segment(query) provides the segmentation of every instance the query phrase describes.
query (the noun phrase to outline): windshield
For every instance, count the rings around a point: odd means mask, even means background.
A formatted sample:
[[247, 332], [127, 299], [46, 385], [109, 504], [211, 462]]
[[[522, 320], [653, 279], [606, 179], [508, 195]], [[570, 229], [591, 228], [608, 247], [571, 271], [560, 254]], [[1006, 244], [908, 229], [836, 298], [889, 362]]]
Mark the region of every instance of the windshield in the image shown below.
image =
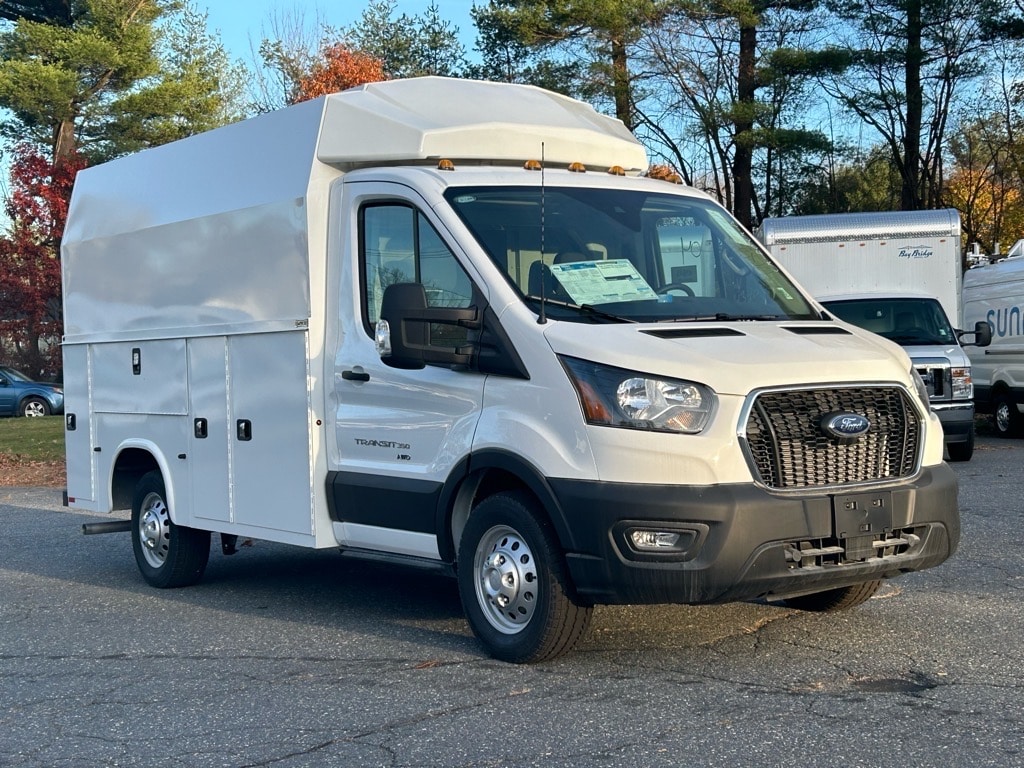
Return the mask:
[[840, 319], [873, 332], [904, 346], [935, 344], [946, 345], [956, 343], [955, 334], [937, 299], [923, 298], [888, 298], [833, 301], [824, 301], [823, 305]]
[[32, 380], [26, 375], [15, 369], [7, 367], [1, 367], [0, 371], [11, 379], [13, 380], [25, 382], [32, 382]]
[[506, 187], [451, 188], [446, 194], [448, 201], [493, 260], [537, 312], [543, 299], [548, 316], [582, 322], [657, 322], [702, 319], [818, 319], [812, 307], [724, 209], [707, 200], [637, 190], [510, 186]]

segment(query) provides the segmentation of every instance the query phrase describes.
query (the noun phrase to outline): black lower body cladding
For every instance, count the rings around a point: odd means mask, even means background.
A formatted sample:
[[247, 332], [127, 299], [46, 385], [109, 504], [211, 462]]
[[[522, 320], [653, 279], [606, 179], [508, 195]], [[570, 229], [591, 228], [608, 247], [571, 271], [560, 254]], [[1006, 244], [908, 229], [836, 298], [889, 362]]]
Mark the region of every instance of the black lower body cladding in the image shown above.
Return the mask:
[[[554, 479], [549, 480], [561, 509], [563, 531], [571, 531], [573, 542], [566, 542], [567, 560], [576, 590], [582, 599], [600, 604], [713, 603], [776, 597], [833, 589], [937, 566], [955, 552], [960, 536], [956, 477], [947, 464], [924, 468], [913, 481], [883, 487], [834, 492], [774, 493], [752, 484], [698, 487], [622, 484]], [[630, 536], [635, 531], [668, 532], [679, 534], [673, 546], [639, 548]]]

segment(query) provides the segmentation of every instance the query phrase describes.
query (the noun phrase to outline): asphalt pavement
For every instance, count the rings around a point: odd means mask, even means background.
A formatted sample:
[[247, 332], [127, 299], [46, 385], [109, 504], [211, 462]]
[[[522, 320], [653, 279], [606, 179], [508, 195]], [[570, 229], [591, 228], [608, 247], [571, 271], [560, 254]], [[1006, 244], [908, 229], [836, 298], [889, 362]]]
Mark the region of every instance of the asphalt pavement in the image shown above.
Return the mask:
[[952, 465], [959, 477], [963, 538], [958, 554], [937, 569], [894, 579], [866, 604], [846, 613], [814, 615], [763, 602], [712, 606], [598, 607], [591, 630], [575, 652], [550, 663], [521, 667], [495, 661], [481, 653], [462, 615], [455, 583], [442, 577], [257, 541], [230, 558], [214, 553], [204, 581], [192, 588], [162, 591], [148, 587], [136, 571], [128, 533], [82, 537], [81, 524], [107, 518], [68, 511], [53, 489], [0, 489], [0, 764], [3, 768], [103, 766], [417, 766], [458, 767], [595, 766], [1024, 766], [1024, 553], [1021, 546], [1023, 441], [982, 437], [971, 462]]

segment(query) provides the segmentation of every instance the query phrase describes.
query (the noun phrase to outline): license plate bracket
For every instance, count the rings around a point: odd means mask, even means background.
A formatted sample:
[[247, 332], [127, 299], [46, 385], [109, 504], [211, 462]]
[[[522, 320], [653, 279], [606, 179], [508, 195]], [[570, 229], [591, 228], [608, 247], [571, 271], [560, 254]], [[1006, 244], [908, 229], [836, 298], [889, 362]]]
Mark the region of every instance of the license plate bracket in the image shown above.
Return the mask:
[[893, 525], [892, 504], [892, 494], [888, 491], [873, 492], [838, 495], [833, 497], [833, 516], [835, 538], [844, 539], [862, 537], [873, 537], [892, 530]]

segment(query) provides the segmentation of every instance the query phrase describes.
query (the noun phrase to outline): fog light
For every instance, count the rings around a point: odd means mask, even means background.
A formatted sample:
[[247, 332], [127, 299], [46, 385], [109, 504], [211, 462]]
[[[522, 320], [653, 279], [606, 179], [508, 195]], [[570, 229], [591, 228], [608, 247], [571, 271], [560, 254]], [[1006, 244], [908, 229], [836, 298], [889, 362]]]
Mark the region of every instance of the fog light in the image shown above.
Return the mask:
[[635, 529], [629, 533], [631, 542], [636, 549], [642, 551], [653, 551], [671, 549], [675, 548], [681, 536], [678, 532]]

